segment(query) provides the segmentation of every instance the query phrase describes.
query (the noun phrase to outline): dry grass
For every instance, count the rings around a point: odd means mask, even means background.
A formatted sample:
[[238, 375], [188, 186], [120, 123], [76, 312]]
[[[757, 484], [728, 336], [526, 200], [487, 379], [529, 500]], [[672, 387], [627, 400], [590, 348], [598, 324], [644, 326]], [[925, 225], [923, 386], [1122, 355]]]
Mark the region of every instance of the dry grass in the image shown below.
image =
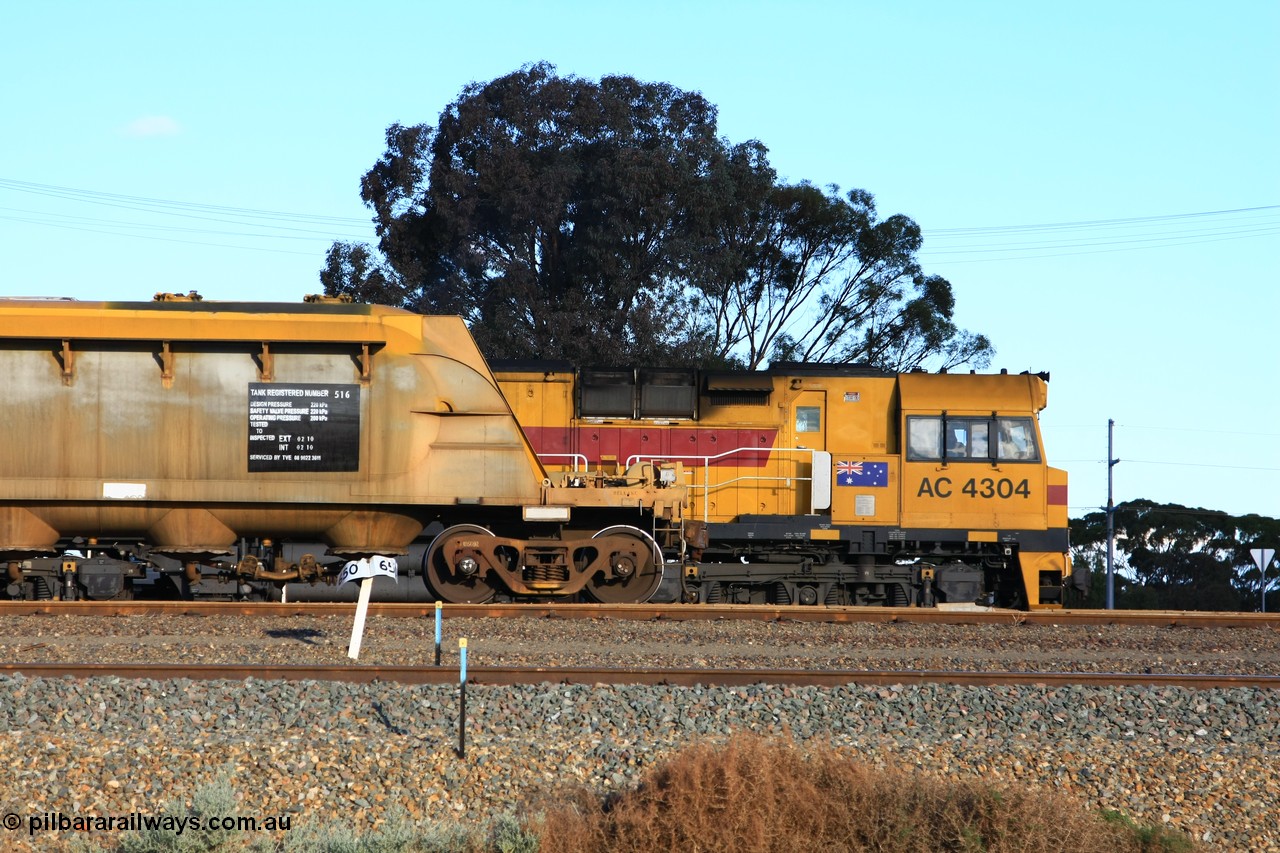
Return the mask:
[[725, 745], [694, 747], [649, 774], [637, 789], [600, 799], [580, 790], [569, 802], [546, 810], [538, 831], [542, 853], [587, 853], [591, 851], [733, 851], [855, 850], [878, 851], [982, 851], [1000, 853], [1043, 851], [1098, 851], [1102, 853], [1197, 849], [1186, 836], [1138, 828], [1123, 820], [1106, 820], [1069, 797], [1049, 792], [996, 787], [977, 783], [956, 784], [901, 772], [876, 770], [849, 758], [827, 753], [806, 755], [790, 745], [744, 737]]

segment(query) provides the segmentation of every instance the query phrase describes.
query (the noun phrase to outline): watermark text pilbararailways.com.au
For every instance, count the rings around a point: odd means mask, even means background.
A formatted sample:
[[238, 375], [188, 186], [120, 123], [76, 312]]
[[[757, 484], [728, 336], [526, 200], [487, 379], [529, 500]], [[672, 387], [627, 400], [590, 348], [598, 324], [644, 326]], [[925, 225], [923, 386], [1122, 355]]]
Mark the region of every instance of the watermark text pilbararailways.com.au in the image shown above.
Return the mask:
[[29, 837], [50, 833], [85, 832], [171, 831], [178, 835], [188, 832], [211, 831], [290, 831], [292, 815], [265, 816], [260, 818], [249, 816], [178, 816], [167, 814], [158, 815], [133, 812], [121, 815], [95, 815], [55, 812], [21, 815], [9, 811], [0, 822], [6, 830], [16, 831], [25, 829]]

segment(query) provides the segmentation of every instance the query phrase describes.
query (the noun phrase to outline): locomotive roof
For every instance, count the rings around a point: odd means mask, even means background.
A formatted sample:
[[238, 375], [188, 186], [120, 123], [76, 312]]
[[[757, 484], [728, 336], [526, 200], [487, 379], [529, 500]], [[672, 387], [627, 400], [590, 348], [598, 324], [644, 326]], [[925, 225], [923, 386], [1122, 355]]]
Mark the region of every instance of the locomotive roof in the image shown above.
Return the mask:
[[0, 301], [0, 310], [16, 303], [27, 303], [49, 310], [85, 310], [153, 311], [191, 313], [304, 314], [372, 315], [378, 313], [413, 313], [390, 306], [350, 302], [271, 302], [183, 300], [129, 301], [83, 301], [69, 298], [47, 297], [2, 297]]
[[[934, 373], [921, 369], [900, 373], [865, 364], [809, 362], [776, 362], [763, 369], [755, 370], [718, 368], [650, 367], [639, 368], [628, 366], [601, 367], [597, 366], [578, 367], [571, 361], [559, 359], [489, 359], [488, 363], [494, 372], [582, 373], [597, 376], [638, 371], [643, 374], [668, 373], [700, 374], [704, 377], [729, 380], [776, 376], [815, 376], [888, 378], [911, 375], [946, 376], [972, 375], [985, 376], [1007, 375], [1010, 371], [1002, 370], [997, 373], [985, 374], [973, 371], [949, 373], [945, 371]], [[1021, 371], [1020, 375], [1033, 375], [1048, 383], [1050, 376], [1048, 372]]]
[[614, 366], [606, 367], [595, 365], [578, 368], [571, 361], [554, 359], [490, 359], [489, 364], [495, 372], [574, 372], [579, 369], [583, 372], [597, 374], [640, 371], [645, 373], [662, 372], [699, 372], [705, 375], [729, 376], [810, 375], [891, 377], [897, 374], [864, 364], [848, 364], [780, 362], [760, 370], [729, 369], [725, 368], [651, 367]]

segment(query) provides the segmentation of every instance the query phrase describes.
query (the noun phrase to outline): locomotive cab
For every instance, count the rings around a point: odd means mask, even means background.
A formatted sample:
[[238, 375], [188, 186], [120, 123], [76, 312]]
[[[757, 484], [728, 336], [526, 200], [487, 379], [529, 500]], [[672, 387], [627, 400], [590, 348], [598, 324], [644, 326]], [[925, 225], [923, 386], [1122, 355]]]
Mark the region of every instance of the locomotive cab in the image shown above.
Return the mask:
[[924, 542], [937, 537], [936, 547], [949, 552], [972, 573], [983, 573], [986, 595], [993, 603], [1037, 609], [1061, 606], [1064, 577], [1067, 573], [1066, 473], [1046, 466], [1037, 415], [1047, 403], [1046, 375], [905, 374], [899, 379], [902, 423], [902, 529], [917, 531]]

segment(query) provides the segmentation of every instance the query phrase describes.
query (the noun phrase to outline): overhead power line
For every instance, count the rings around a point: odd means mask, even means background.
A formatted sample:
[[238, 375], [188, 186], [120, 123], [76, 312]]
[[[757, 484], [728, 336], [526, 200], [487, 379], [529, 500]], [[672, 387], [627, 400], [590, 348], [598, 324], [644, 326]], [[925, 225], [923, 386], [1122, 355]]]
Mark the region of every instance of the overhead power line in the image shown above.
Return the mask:
[[[1033, 259], [1160, 248], [1230, 240], [1266, 238], [1280, 233], [1280, 204], [1218, 210], [1123, 218], [986, 226], [926, 229], [921, 258], [954, 264]], [[177, 240], [160, 233], [185, 234], [191, 243], [284, 252], [298, 251], [257, 245], [244, 246], [210, 242], [219, 239], [311, 239], [324, 242], [373, 240], [373, 225], [368, 219], [183, 201], [54, 185], [0, 177], [0, 194], [6, 191], [66, 204], [88, 204], [151, 215], [237, 226], [241, 231], [195, 227], [183, 229], [134, 220], [124, 221], [84, 216], [55, 209], [37, 211], [26, 207], [0, 206], [11, 214], [0, 218], [29, 225], [56, 227], [142, 239]]]
[[[276, 239], [308, 240], [315, 239], [333, 240], [333, 231], [287, 226], [271, 226], [273, 231], [292, 232], [277, 234], [264, 231], [242, 230], [235, 231], [152, 223], [134, 220], [118, 220], [92, 217], [55, 215], [36, 210], [0, 206], [0, 211], [7, 211], [11, 214], [26, 214], [22, 216], [0, 214], [0, 218], [30, 224], [50, 225], [71, 227], [76, 225], [91, 226], [108, 229], [123, 229], [130, 228], [177, 233], [210, 234], [250, 237], [269, 237]], [[243, 224], [233, 220], [215, 219], [210, 221], [225, 222], [243, 228]], [[353, 234], [349, 239], [361, 239]]]
[[[1213, 463], [1199, 463], [1163, 460], [1144, 460], [1125, 457], [1122, 461], [1127, 464], [1145, 464], [1222, 469], [1254, 471], [1280, 471], [1278, 467], [1229, 465]], [[1056, 465], [1065, 464], [1106, 464], [1106, 460], [1093, 458], [1061, 459], [1054, 458], [1048, 461], [1052, 464]]]
[[[268, 246], [261, 246], [227, 243], [220, 243], [203, 240], [180, 239], [175, 237], [167, 237], [151, 234], [141, 234], [124, 232], [107, 228], [93, 228], [53, 222], [39, 222], [27, 224], [39, 224], [62, 229], [140, 239], [145, 239], [184, 244], [287, 254], [315, 256], [316, 250], [304, 251], [275, 248]], [[27, 220], [10, 217], [0, 216], [0, 220], [27, 222]], [[300, 239], [268, 235], [252, 235], [275, 239]], [[204, 232], [212, 236], [213, 232]]]
[[963, 235], [1055, 230], [1070, 230], [1103, 226], [1114, 227], [1143, 223], [1150, 223], [1223, 216], [1224, 215], [1280, 211], [1280, 205], [1268, 205], [1244, 208], [1153, 216], [1098, 220], [1088, 220], [1067, 222], [935, 229], [930, 229], [927, 233], [931, 236]]
[[1280, 471], [1278, 467], [1251, 466], [1227, 465], [1208, 463], [1181, 462], [1173, 461], [1151, 460], [1134, 459], [1125, 457], [1124, 463], [1178, 466], [1187, 467], [1211, 468], [1255, 471]]
[[339, 217], [323, 215], [188, 202], [104, 192], [0, 178], [0, 189], [6, 189], [38, 195], [134, 209], [152, 209], [158, 211], [171, 211], [177, 213], [199, 211], [248, 218], [311, 222], [316, 223], [369, 225], [369, 220], [352, 217]]
[[[1210, 429], [1203, 428], [1135, 425], [1117, 422], [1114, 426], [1118, 429], [1198, 433], [1266, 437], [1275, 437], [1280, 438], [1280, 433], [1251, 431]], [[1041, 423], [1041, 430], [1076, 429], [1100, 430], [1104, 428], [1096, 424], [1051, 424]]]
[[[0, 205], [0, 220], [24, 224], [119, 237], [263, 252], [314, 256], [337, 241], [360, 242], [374, 239], [372, 222], [356, 218], [190, 202], [90, 190], [0, 178], [0, 200], [5, 192], [22, 194], [29, 199], [47, 199], [48, 204], [36, 210], [36, 203], [20, 206]], [[93, 205], [92, 211], [81, 212], [83, 205]], [[316, 244], [314, 248], [303, 249], [305, 243]], [[115, 211], [130, 211], [130, 216]]]
[[961, 228], [928, 229], [924, 230], [925, 244], [919, 253], [921, 257], [953, 264], [1043, 258], [1126, 251], [1265, 237], [1280, 234], [1280, 204], [1243, 208], [1117, 219]]

